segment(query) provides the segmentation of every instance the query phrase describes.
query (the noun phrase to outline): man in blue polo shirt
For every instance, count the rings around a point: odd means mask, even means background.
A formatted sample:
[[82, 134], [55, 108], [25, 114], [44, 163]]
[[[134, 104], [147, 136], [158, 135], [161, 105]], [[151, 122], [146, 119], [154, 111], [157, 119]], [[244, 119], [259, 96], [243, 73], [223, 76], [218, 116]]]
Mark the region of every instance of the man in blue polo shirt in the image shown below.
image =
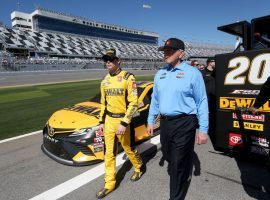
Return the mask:
[[[152, 135], [154, 123], [157, 116], [159, 113], [161, 116], [161, 122], [160, 126], [161, 130], [160, 137], [161, 145], [161, 149], [164, 159], [168, 161], [168, 171], [170, 178], [170, 200], [181, 200], [185, 198], [191, 178], [192, 164], [192, 157], [194, 149], [194, 140], [198, 144], [206, 143], [208, 138], [208, 104], [204, 81], [201, 72], [196, 68], [189, 65], [182, 60], [185, 54], [185, 47], [184, 42], [176, 38], [171, 38], [166, 41], [164, 46], [160, 47], [158, 51], [164, 51], [164, 60], [167, 64], [164, 68], [158, 71], [155, 77], [154, 81], [153, 96], [151, 102], [148, 119], [148, 126], [147, 128], [148, 134]], [[196, 134], [196, 129], [199, 124], [199, 130]]]

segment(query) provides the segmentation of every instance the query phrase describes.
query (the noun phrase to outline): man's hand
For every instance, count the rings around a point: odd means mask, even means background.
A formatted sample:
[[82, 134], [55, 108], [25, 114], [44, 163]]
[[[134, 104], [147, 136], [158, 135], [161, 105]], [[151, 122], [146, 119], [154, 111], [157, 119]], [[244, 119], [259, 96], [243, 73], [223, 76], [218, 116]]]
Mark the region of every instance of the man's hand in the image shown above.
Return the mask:
[[253, 115], [257, 114], [258, 110], [258, 109], [252, 106], [252, 107], [249, 108], [249, 110]]
[[104, 131], [104, 124], [100, 124], [99, 126], [99, 130], [97, 131], [102, 132]]
[[152, 136], [153, 135], [154, 125], [152, 124], [148, 124], [147, 127], [147, 132], [149, 136]]
[[120, 124], [117, 129], [116, 134], [119, 135], [124, 135], [126, 130], [126, 127]]
[[196, 143], [200, 145], [200, 144], [204, 144], [207, 143], [208, 138], [208, 134], [204, 133], [198, 133], [200, 132], [196, 133], [195, 139]]

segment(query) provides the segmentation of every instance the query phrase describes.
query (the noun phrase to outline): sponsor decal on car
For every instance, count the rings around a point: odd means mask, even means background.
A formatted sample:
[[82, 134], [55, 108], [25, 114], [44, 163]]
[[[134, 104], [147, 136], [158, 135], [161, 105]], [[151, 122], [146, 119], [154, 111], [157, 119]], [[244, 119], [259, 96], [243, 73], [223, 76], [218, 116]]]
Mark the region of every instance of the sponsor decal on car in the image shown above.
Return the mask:
[[269, 146], [270, 141], [265, 138], [255, 136], [251, 136], [251, 143], [255, 145], [266, 147], [270, 147]]
[[249, 95], [258, 95], [259, 94], [259, 90], [234, 90], [229, 94], [234, 94]]
[[[264, 130], [264, 126], [263, 124], [253, 123], [247, 122], [243, 122], [244, 124], [244, 128], [250, 130], [262, 131]], [[236, 128], [240, 128], [239, 126], [239, 122], [237, 121], [233, 121], [233, 127]]]
[[94, 153], [100, 152], [103, 151], [103, 146], [101, 147], [94, 147]]
[[250, 152], [251, 150], [252, 153], [256, 153], [261, 155], [268, 156], [269, 154], [269, 149], [259, 146], [251, 146]]
[[77, 112], [89, 115], [97, 115], [99, 113], [99, 109], [96, 107], [83, 106], [79, 105], [75, 105], [67, 108], [64, 108], [64, 110], [68, 110]]
[[46, 134], [44, 134], [44, 137], [54, 143], [57, 143], [58, 141], [58, 140], [53, 138]]
[[[255, 98], [247, 98], [229, 97], [220, 97], [219, 101], [219, 105], [220, 109], [233, 110], [235, 110], [236, 107], [249, 107], [253, 105], [255, 101]], [[268, 101], [258, 110], [266, 112], [270, 112], [270, 100]]]
[[[265, 120], [265, 116], [264, 114], [258, 115], [243, 114], [242, 113], [242, 118], [243, 120], [258, 121], [264, 122]], [[236, 113], [233, 113], [232, 115], [233, 119], [237, 119], [237, 117]]]
[[[229, 60], [227, 68], [231, 69], [225, 76], [224, 85], [244, 85], [248, 83], [252, 85], [260, 85], [264, 83], [269, 75], [269, 69], [270, 65], [266, 64], [269, 60], [269, 53], [263, 53], [255, 56], [255, 58], [250, 58], [247, 56], [242, 56], [235, 57]], [[244, 76], [243, 75], [244, 71], [248, 75]], [[264, 66], [264, 68], [262, 71], [262, 66]]]
[[99, 143], [94, 143], [92, 144], [94, 148], [95, 147], [103, 147], [104, 146], [104, 142], [97, 142]]
[[96, 147], [104, 147], [104, 142], [99, 142], [98, 143], [94, 143], [91, 145], [95, 148]]
[[98, 137], [103, 137], [104, 135], [103, 131], [96, 130], [98, 131], [95, 132], [97, 138]]
[[98, 137], [94, 138], [94, 143], [98, 143], [103, 141], [103, 137]]
[[231, 133], [229, 133], [229, 146], [232, 146], [243, 147], [244, 145], [243, 141], [242, 136], [241, 134]]

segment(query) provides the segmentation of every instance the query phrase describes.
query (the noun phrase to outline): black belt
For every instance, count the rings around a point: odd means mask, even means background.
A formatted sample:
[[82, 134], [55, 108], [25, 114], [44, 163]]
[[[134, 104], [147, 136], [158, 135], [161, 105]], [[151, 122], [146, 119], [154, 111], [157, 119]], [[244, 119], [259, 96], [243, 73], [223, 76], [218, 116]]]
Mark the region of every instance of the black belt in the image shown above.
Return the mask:
[[125, 113], [112, 113], [108, 111], [106, 111], [106, 115], [107, 115], [114, 118], [121, 118], [125, 116]]
[[161, 115], [161, 119], [166, 120], [171, 120], [178, 119], [189, 115], [185, 114], [180, 114], [178, 115], [173, 116]]

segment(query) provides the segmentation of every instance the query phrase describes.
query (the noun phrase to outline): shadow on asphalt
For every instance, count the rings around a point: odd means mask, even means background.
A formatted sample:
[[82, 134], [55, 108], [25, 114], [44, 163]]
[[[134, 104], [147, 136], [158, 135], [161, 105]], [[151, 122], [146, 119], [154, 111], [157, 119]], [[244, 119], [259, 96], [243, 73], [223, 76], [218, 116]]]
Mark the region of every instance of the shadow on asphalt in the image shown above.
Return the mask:
[[[132, 166], [132, 165], [129, 160], [127, 161], [126, 161], [118, 171], [116, 175], [116, 190], [119, 187], [127, 172], [131, 170]], [[141, 154], [141, 155], [143, 162], [143, 171], [145, 174], [147, 170], [146, 166], [146, 163], [150, 161], [153, 157], [154, 158], [157, 153], [158, 149], [156, 145], [153, 145], [151, 148], [146, 151]]]
[[250, 197], [260, 200], [269, 200], [270, 198], [270, 166], [266, 165], [264, 160], [250, 157], [238, 156], [239, 157], [235, 157], [236, 162], [241, 173], [241, 182], [246, 192]]
[[240, 172], [240, 177], [241, 181], [240, 181], [233, 179], [209, 172], [206, 172], [206, 173], [238, 184], [243, 186], [244, 189], [249, 196], [255, 199], [262, 200], [269, 200], [270, 198], [270, 165], [266, 163], [264, 159], [248, 155], [241, 154], [237, 154], [219, 153], [210, 151], [210, 153], [214, 153], [225, 156], [229, 156], [234, 158], [236, 162]]
[[200, 176], [201, 174], [201, 163], [196, 152], [194, 152], [193, 159], [193, 169], [194, 167], [193, 174], [195, 176]]

